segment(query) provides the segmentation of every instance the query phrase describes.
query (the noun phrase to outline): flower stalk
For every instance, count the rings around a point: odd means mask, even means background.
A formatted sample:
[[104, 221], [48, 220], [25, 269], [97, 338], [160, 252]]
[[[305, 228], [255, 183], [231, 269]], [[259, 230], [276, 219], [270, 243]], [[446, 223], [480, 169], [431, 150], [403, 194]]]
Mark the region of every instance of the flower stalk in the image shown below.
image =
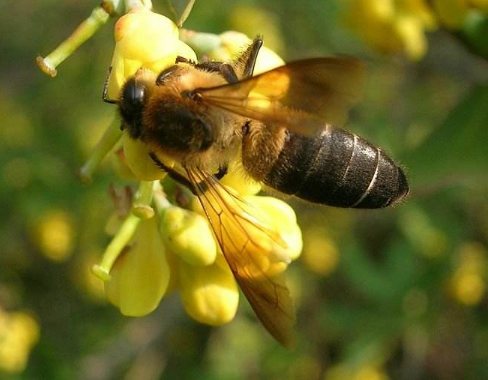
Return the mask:
[[110, 271], [114, 263], [123, 250], [125, 246], [129, 243], [141, 221], [141, 219], [133, 214], [129, 214], [125, 220], [117, 233], [107, 247], [103, 255], [102, 262], [93, 266], [91, 271], [99, 278], [106, 282], [111, 280]]
[[140, 218], [144, 219], [148, 219], [154, 217], [154, 210], [151, 206], [152, 199], [156, 181], [140, 181], [139, 190], [138, 194], [134, 202], [132, 211], [134, 215]]
[[35, 59], [40, 69], [46, 74], [54, 78], [57, 74], [56, 67], [60, 64], [76, 50], [80, 46], [97, 32], [100, 27], [106, 23], [110, 16], [105, 9], [98, 5], [92, 12], [88, 18], [81, 23], [69, 37], [60, 44], [57, 48], [44, 58], [39, 56]]
[[122, 131], [120, 130], [118, 118], [114, 115], [113, 119], [100, 140], [95, 147], [92, 153], [89, 157], [85, 163], [81, 168], [79, 174], [82, 182], [88, 184], [92, 182], [92, 178], [93, 174], [98, 167], [100, 163], [107, 154], [115, 145], [118, 142], [122, 135]]

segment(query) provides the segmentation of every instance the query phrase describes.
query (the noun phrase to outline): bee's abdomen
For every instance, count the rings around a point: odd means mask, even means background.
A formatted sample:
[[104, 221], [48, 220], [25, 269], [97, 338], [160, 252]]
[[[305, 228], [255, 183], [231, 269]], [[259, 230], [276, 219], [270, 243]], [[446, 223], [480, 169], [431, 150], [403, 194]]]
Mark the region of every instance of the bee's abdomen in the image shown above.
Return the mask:
[[274, 164], [263, 181], [268, 185], [286, 194], [293, 195], [312, 202], [326, 204], [331, 206], [361, 208], [378, 208], [385, 207], [404, 198], [408, 192], [408, 186], [406, 178], [403, 172], [386, 154], [363, 139], [342, 129], [329, 127], [318, 136], [314, 137], [306, 137], [289, 131], [282, 150]]

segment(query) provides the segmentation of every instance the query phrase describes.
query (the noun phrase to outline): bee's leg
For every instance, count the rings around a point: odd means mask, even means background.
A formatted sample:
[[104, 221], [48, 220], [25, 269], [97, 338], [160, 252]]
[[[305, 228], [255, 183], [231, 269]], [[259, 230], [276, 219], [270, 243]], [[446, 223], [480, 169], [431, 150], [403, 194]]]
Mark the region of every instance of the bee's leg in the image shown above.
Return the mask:
[[228, 83], [238, 83], [238, 78], [234, 69], [230, 64], [222, 62], [214, 61], [207, 61], [196, 63], [184, 57], [177, 56], [176, 63], [180, 63], [181, 62], [190, 64], [197, 69], [213, 72], [217, 72], [221, 74]]
[[175, 64], [181, 63], [185, 63], [190, 64], [194, 66], [198, 64], [193, 61], [182, 56], [177, 56], [175, 60]]
[[232, 65], [223, 62], [211, 61], [206, 62], [202, 62], [194, 64], [193, 65], [195, 68], [207, 71], [220, 73], [228, 83], [238, 83], [238, 77]]
[[[187, 178], [183, 175], [177, 171], [169, 167], [159, 160], [159, 159], [154, 152], [150, 152], [149, 155], [156, 165], [163, 170], [168, 173], [169, 176], [175, 181], [188, 188], [194, 195], [198, 195], [193, 183]], [[219, 171], [214, 175], [218, 180], [222, 179], [228, 172], [228, 166], [224, 165], [219, 167]], [[207, 188], [206, 182], [202, 181], [199, 186], [205, 192]]]
[[254, 70], [258, 54], [260, 50], [263, 45], [263, 39], [261, 36], [257, 36], [242, 55], [239, 57], [238, 62], [244, 65], [242, 75], [242, 79], [244, 79], [252, 77]]
[[175, 181], [186, 187], [195, 195], [197, 195], [196, 191], [192, 183], [183, 175], [177, 171], [167, 166], [162, 162], [159, 159], [154, 152], [150, 152], [149, 155], [156, 165], [163, 170], [168, 173], [169, 176]]
[[219, 168], [218, 172], [214, 174], [214, 177], [220, 180], [228, 173], [228, 165], [222, 165], [224, 166], [219, 166]]
[[108, 72], [104, 82], [104, 85], [102, 95], [102, 100], [107, 103], [114, 104], [118, 103], [117, 102], [117, 101], [112, 99], [108, 99], [108, 86], [112, 69], [112, 66], [110, 66], [108, 70]]
[[236, 83], [238, 82], [238, 78], [236, 73], [234, 69], [231, 65], [226, 63], [222, 63], [220, 66], [220, 73], [229, 84]]

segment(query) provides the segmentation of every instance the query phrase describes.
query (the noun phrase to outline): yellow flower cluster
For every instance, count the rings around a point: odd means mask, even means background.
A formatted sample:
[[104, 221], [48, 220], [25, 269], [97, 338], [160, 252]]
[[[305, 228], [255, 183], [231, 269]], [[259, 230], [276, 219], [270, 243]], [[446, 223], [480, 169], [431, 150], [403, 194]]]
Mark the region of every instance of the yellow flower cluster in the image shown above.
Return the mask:
[[486, 257], [488, 252], [482, 244], [474, 242], [469, 242], [462, 245], [457, 254], [457, 264], [455, 272], [452, 274], [449, 285], [452, 296], [459, 302], [467, 306], [477, 305], [482, 299], [486, 290], [486, 272], [488, 265]]
[[368, 363], [358, 367], [350, 367], [344, 364], [341, 364], [331, 367], [326, 373], [324, 380], [389, 380], [390, 378], [384, 369], [377, 365]]
[[433, 0], [432, 5], [435, 12], [440, 23], [447, 28], [452, 29], [460, 29], [462, 26], [469, 11], [473, 8], [483, 10], [488, 12], [488, 0]]
[[57, 262], [62, 262], [68, 260], [73, 251], [74, 245], [74, 226], [70, 216], [64, 211], [55, 209], [46, 211], [40, 216], [36, 222], [32, 232], [34, 241], [43, 255], [50, 260]]
[[[163, 192], [159, 181], [166, 174], [148, 157], [148, 148], [141, 142], [133, 140], [124, 132], [122, 137], [123, 163], [136, 179], [143, 181], [136, 201], [157, 211], [142, 218], [133, 214], [128, 215], [109, 245], [100, 265], [94, 267], [94, 272], [105, 280], [106, 297], [126, 316], [141, 316], [149, 313], [155, 309], [164, 295], [174, 290], [178, 290], [187, 313], [197, 321], [211, 325], [220, 325], [233, 319], [237, 309], [239, 296], [236, 282], [219, 246], [209, 223], [196, 197], [188, 194], [190, 207], [184, 208], [169, 202]], [[196, 61], [196, 55], [191, 48], [180, 40], [176, 26], [165, 17], [145, 9], [137, 9], [121, 17], [115, 27], [116, 45], [112, 61], [112, 70], [108, 90], [108, 98], [115, 99], [126, 80], [141, 67], [157, 72], [174, 63], [177, 54]], [[267, 222], [267, 228], [279, 235], [286, 247], [277, 247], [268, 236], [260, 236], [260, 247], [264, 247], [263, 256], [273, 257], [280, 265], [280, 271], [284, 270], [290, 262], [298, 257], [302, 248], [301, 232], [292, 208], [278, 199], [256, 195], [261, 189], [261, 185], [247, 178], [238, 164], [232, 163], [228, 173], [221, 182], [230, 193], [237, 194], [251, 207], [258, 209]], [[228, 32], [218, 36], [219, 44], [205, 54], [215, 60], [230, 60], [250, 42], [249, 38], [239, 33]], [[283, 64], [282, 59], [268, 49], [263, 48], [257, 60], [256, 71], [261, 72]], [[231, 235], [238, 232], [232, 230], [232, 225], [226, 225]], [[165, 160], [165, 164], [172, 166], [173, 162]], [[250, 236], [256, 231], [247, 231]]]
[[36, 344], [39, 338], [39, 325], [30, 315], [24, 312], [6, 312], [0, 308], [0, 371], [15, 373], [23, 371], [26, 365], [31, 348]]
[[429, 2], [425, 0], [349, 0], [345, 20], [347, 25], [356, 33], [363, 38], [365, 42], [373, 48], [381, 52], [388, 53], [404, 52], [410, 59], [417, 60], [423, 57], [427, 50], [427, 43], [426, 32], [437, 29], [439, 25], [452, 29], [457, 29], [461, 28], [470, 9], [476, 9], [488, 11], [488, 2], [484, 0], [433, 0]]

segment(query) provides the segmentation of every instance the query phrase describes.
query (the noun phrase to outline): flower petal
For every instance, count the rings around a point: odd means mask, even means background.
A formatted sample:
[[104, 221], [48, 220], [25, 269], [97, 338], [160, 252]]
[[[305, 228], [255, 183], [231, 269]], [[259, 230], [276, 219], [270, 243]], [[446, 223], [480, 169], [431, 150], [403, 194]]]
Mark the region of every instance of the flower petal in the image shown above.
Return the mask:
[[187, 264], [180, 260], [179, 271], [179, 278], [181, 289], [181, 296], [185, 309], [190, 316], [199, 322], [215, 326], [225, 324], [233, 319], [237, 310], [239, 295], [236, 283], [230, 269], [225, 269], [216, 264], [203, 267], [198, 267]]
[[148, 314], [156, 308], [166, 291], [169, 281], [170, 273], [164, 247], [157, 228], [156, 217], [142, 221], [132, 243], [132, 247], [117, 260], [111, 271], [111, 280], [105, 283], [105, 291], [110, 302], [119, 307], [122, 314], [129, 316], [140, 316]]

